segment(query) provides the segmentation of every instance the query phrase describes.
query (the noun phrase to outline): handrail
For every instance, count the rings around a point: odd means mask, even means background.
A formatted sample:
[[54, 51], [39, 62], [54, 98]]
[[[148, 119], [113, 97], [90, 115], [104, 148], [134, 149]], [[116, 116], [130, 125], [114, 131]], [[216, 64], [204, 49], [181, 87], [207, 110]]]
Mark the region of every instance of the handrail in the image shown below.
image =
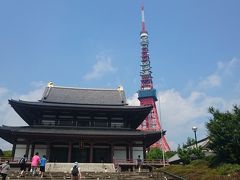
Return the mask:
[[[164, 164], [164, 161], [161, 159], [157, 159], [159, 160], [144, 160], [140, 163], [143, 165], [149, 165], [147, 164], [156, 165], [162, 165], [166, 164], [164, 165], [169, 165], [169, 163], [166, 159]], [[137, 164], [137, 159], [114, 159], [113, 163], [116, 164]]]
[[10, 163], [12, 161], [12, 157], [0, 157], [0, 162], [4, 162], [8, 160]]
[[157, 170], [167, 175], [168, 176], [169, 176], [177, 180], [186, 180], [186, 179], [182, 177], [168, 172], [160, 169]]

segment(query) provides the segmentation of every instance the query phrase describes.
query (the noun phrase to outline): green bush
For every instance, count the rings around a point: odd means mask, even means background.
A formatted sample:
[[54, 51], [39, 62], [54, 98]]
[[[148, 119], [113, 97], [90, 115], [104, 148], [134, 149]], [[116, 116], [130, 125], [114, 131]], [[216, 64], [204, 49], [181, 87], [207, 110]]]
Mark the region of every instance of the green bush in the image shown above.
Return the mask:
[[11, 157], [12, 155], [12, 151], [10, 150], [6, 150], [8, 151], [3, 151], [3, 157]]
[[162, 151], [158, 148], [152, 148], [147, 154], [147, 159], [150, 160], [155, 160], [162, 159], [163, 155], [162, 157]]
[[207, 166], [208, 167], [209, 166], [209, 162], [207, 160], [199, 159], [197, 160], [195, 160], [190, 163], [190, 165], [195, 166]]
[[217, 168], [218, 173], [222, 175], [226, 175], [236, 173], [234, 172], [240, 171], [240, 165], [238, 164], [230, 164], [226, 163], [222, 165]]
[[3, 152], [1, 148], [0, 151], [0, 157], [3, 156]]

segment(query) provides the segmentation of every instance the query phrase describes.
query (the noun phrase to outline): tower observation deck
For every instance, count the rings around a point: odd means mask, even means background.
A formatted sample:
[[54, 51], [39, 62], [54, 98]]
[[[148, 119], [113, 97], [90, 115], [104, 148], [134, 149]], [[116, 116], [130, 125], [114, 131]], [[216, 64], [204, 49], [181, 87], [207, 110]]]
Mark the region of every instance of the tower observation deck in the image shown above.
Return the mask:
[[[138, 128], [139, 129], [145, 131], [163, 131], [163, 130], [160, 124], [160, 120], [158, 114], [155, 101], [156, 102], [158, 100], [156, 94], [156, 89], [153, 88], [152, 74], [149, 55], [148, 46], [149, 45], [148, 34], [145, 27], [144, 12], [144, 8], [143, 5], [141, 10], [142, 20], [142, 28], [140, 33], [141, 55], [140, 73], [141, 81], [140, 89], [138, 92], [138, 97], [141, 106], [145, 106], [150, 105], [153, 107], [152, 110], [143, 122]], [[165, 137], [164, 135], [161, 140], [152, 145], [151, 147], [157, 147], [165, 151], [169, 151], [170, 149]]]

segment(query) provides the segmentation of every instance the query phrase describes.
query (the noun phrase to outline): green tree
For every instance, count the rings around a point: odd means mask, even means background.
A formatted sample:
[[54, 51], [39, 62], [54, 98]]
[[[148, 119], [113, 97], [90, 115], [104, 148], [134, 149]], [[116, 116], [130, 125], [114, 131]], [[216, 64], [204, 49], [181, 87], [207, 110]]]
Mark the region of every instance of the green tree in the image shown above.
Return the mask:
[[3, 156], [3, 152], [1, 148], [0, 151], [0, 157]]
[[5, 150], [7, 151], [3, 151], [3, 157], [11, 157], [12, 155], [12, 151], [10, 150]]
[[162, 151], [158, 148], [152, 148], [147, 154], [147, 159], [150, 160], [158, 160], [163, 158], [162, 153]]
[[217, 159], [223, 162], [238, 163], [240, 163], [240, 150], [239, 152], [240, 146], [240, 110], [239, 106], [235, 105], [233, 108], [232, 112], [226, 111], [228, 112], [221, 112], [218, 110], [212, 107], [209, 108], [209, 113], [213, 116], [210, 120], [206, 125], [206, 126], [208, 130], [210, 142], [209, 144], [209, 148], [215, 152], [216, 154]]
[[191, 161], [191, 149], [185, 148], [181, 148], [179, 144], [177, 151], [179, 157], [183, 163], [184, 164], [189, 164]]
[[183, 143], [183, 147], [188, 147], [194, 145], [196, 142], [193, 138], [189, 137], [188, 136], [187, 141], [184, 145]]
[[184, 164], [188, 164], [193, 160], [197, 159], [201, 159], [205, 157], [204, 153], [202, 148], [198, 146], [197, 148], [195, 145], [195, 140], [189, 137], [187, 138], [187, 142], [182, 145], [182, 147], [178, 146], [177, 152], [179, 157], [183, 163]]
[[[163, 153], [162, 150], [161, 150], [158, 148], [152, 148], [147, 154], [147, 159], [150, 160], [156, 160], [163, 159]], [[177, 153], [174, 151], [166, 151], [164, 155], [165, 155], [165, 159], [168, 159]]]
[[166, 159], [168, 159], [176, 154], [176, 151], [168, 151], [165, 153]]

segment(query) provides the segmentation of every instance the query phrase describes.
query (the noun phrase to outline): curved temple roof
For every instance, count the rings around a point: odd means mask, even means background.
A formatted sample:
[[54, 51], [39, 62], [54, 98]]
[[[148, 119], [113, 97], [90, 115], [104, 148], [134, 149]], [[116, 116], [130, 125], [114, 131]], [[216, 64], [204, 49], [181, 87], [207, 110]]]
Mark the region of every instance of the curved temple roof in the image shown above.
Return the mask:
[[102, 113], [110, 117], [113, 114], [117, 114], [123, 117], [129, 121], [131, 128], [136, 129], [141, 123], [149, 113], [151, 110], [152, 106], [128, 106], [126, 102], [125, 92], [122, 88], [114, 89], [93, 89], [73, 88], [63, 87], [49, 86], [46, 87], [41, 100], [34, 102], [18, 100], [9, 100], [9, 103], [14, 109], [22, 118], [28, 125], [33, 125], [36, 120], [41, 118], [42, 115], [47, 111], [58, 114], [64, 111], [67, 111], [73, 114], [80, 114], [86, 113], [89, 115], [93, 116], [97, 113]]
[[15, 138], [20, 138], [22, 139], [31, 137], [29, 136], [30, 134], [33, 139], [35, 137], [40, 140], [42, 139], [42, 140], [46, 139], [51, 140], [48, 138], [60, 138], [71, 139], [75, 138], [76, 139], [84, 137], [86, 139], [92, 138], [97, 139], [95, 138], [113, 139], [111, 140], [121, 139], [125, 138], [130, 140], [143, 140], [144, 144], [148, 147], [155, 142], [158, 141], [165, 132], [155, 131], [141, 131], [131, 130], [133, 131], [125, 130], [120, 130], [98, 129], [75, 129], [71, 128], [67, 129], [66, 128], [62, 128], [54, 129], [56, 128], [30, 127], [18, 127], [2, 126], [0, 129], [1, 137], [5, 140], [11, 143], [12, 143], [17, 139]]
[[41, 101], [37, 102], [20, 101], [13, 100], [9, 100], [9, 102], [14, 109], [22, 118], [27, 124], [32, 125], [34, 124], [34, 120], [39, 119], [42, 113], [43, 115], [44, 111], [52, 111], [57, 113], [61, 113], [62, 111], [66, 111], [70, 112], [74, 114], [89, 113], [87, 114], [93, 115], [97, 113], [102, 113], [110, 115], [117, 114], [119, 114], [129, 120], [131, 129], [136, 129], [142, 122], [152, 109], [152, 106], [110, 106], [92, 105], [70, 104], [50, 103], [46, 103]]
[[46, 88], [43, 94], [41, 101], [47, 103], [77, 104], [94, 105], [105, 105], [118, 106], [122, 106], [127, 105], [124, 91], [120, 89], [90, 89], [76, 88], [58, 87], [52, 86], [54, 87], [46, 87]]

